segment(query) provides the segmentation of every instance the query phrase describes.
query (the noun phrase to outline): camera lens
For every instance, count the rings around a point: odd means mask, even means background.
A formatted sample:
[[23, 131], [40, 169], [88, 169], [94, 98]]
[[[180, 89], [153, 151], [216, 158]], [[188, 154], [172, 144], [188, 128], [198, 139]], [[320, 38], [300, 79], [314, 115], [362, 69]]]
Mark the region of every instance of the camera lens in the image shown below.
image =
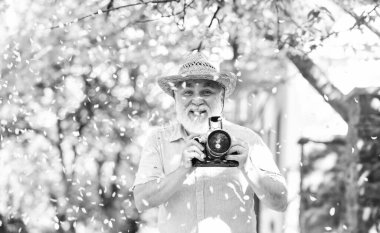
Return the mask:
[[228, 151], [231, 145], [231, 139], [228, 133], [223, 130], [213, 130], [208, 137], [207, 145], [208, 147], [209, 153], [215, 157], [219, 157], [225, 155]]

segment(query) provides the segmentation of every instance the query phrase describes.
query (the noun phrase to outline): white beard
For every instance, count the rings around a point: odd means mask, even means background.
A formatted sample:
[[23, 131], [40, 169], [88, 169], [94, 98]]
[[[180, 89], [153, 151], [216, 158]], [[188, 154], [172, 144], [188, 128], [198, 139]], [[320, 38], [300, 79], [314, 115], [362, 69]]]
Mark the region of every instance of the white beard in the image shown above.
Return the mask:
[[[185, 109], [182, 109], [178, 106], [176, 106], [177, 119], [183, 126], [188, 133], [193, 134], [199, 135], [203, 135], [207, 133], [209, 129], [209, 117], [213, 116], [220, 115], [222, 110], [218, 108], [212, 110], [207, 107], [204, 106], [199, 108], [189, 107]], [[197, 113], [195, 113], [189, 110], [193, 109], [203, 110], [203, 113], [195, 112]]]
[[190, 119], [189, 118], [185, 112], [180, 112], [182, 113], [177, 113], [177, 119], [183, 126], [187, 132], [191, 134], [202, 135], [206, 134], [209, 129], [208, 118], [208, 116], [206, 120], [196, 120], [194, 121]]

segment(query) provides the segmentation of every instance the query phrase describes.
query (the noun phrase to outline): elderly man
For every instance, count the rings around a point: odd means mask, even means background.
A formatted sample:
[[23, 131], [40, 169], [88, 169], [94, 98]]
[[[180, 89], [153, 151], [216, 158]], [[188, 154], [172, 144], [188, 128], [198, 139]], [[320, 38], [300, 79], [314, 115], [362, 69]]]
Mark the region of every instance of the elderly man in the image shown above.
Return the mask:
[[256, 219], [254, 211], [254, 193], [267, 206], [278, 211], [284, 211], [287, 206], [287, 191], [284, 179], [276, 165], [269, 150], [260, 137], [250, 129], [223, 120], [223, 129], [231, 135], [232, 141], [226, 159], [240, 162], [238, 167], [194, 167], [192, 161], [195, 158], [201, 161], [205, 160], [205, 151], [204, 144], [192, 139], [196, 136], [205, 135], [209, 129], [208, 118], [212, 116], [221, 116], [224, 105], [224, 99], [232, 93], [236, 85], [236, 76], [231, 73], [218, 72], [202, 53], [196, 52], [190, 55], [181, 67], [178, 75], [162, 77], [158, 79], [159, 86], [168, 94], [174, 97], [177, 119], [174, 123], [156, 129], [149, 135], [141, 156], [139, 167], [134, 185], [134, 194], [136, 206], [140, 211], [154, 207], [159, 207], [158, 218], [158, 228], [161, 233], [188, 232], [218, 232], [249, 233], [256, 232]]

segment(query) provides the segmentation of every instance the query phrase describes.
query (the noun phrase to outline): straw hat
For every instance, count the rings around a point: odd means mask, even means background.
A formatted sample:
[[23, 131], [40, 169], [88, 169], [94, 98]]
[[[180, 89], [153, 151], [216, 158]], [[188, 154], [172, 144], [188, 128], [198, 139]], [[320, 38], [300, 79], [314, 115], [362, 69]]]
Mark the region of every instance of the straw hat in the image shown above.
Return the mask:
[[227, 97], [232, 94], [236, 86], [237, 76], [231, 72], [218, 72], [217, 70], [207, 59], [201, 52], [193, 52], [186, 58], [184, 62], [181, 66], [179, 70], [178, 75], [174, 75], [161, 77], [157, 79], [158, 84], [164, 92], [172, 96], [177, 82], [192, 80], [207, 80], [214, 81], [220, 84], [224, 87], [225, 91], [225, 96]]

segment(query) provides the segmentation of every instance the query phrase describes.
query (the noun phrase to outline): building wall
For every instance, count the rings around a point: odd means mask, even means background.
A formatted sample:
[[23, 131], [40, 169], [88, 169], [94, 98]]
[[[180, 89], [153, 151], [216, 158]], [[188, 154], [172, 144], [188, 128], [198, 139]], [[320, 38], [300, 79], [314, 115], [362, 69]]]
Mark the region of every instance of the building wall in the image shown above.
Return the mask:
[[[281, 143], [285, 125], [283, 118], [284, 107], [280, 100], [286, 96], [286, 92], [282, 86], [280, 92], [282, 93], [276, 93], [275, 95], [271, 92], [260, 90], [254, 85], [248, 85], [243, 88], [237, 90], [237, 93], [227, 107], [227, 118], [235, 122], [248, 127], [260, 134], [272, 152], [275, 160], [281, 171], [286, 175], [286, 170], [284, 166], [287, 160], [283, 156]], [[277, 212], [270, 209], [259, 203], [258, 224], [258, 233], [279, 233], [284, 232], [283, 229], [286, 213]]]
[[245, 83], [238, 88], [234, 97], [229, 102], [226, 107], [227, 113], [227, 118], [250, 128], [259, 133], [272, 151], [275, 159], [281, 171], [286, 178], [289, 192], [289, 204], [286, 213], [279, 213], [271, 210], [260, 204], [259, 217], [259, 233], [295, 233], [299, 232], [299, 208], [300, 200], [299, 196], [301, 156], [300, 146], [297, 141], [302, 137], [306, 137], [318, 140], [327, 140], [331, 137], [338, 135], [346, 135], [347, 131], [347, 125], [340, 117], [308, 83], [296, 72], [289, 69], [287, 75], [289, 78], [285, 84], [278, 85], [274, 88], [268, 88], [264, 89], [260, 86], [249, 82], [249, 77], [242, 77]]

